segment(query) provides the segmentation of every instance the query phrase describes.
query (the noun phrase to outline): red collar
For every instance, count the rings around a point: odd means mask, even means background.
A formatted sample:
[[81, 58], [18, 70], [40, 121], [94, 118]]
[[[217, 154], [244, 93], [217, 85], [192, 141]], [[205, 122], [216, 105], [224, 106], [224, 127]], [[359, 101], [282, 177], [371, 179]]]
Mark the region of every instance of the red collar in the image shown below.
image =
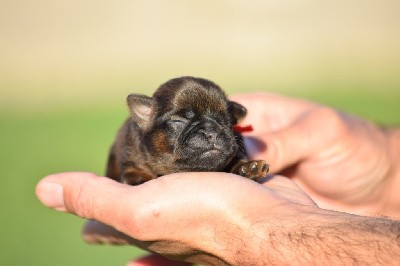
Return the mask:
[[252, 125], [242, 126], [238, 125], [234, 125], [233, 128], [234, 131], [240, 133], [252, 132], [253, 130], [253, 129]]

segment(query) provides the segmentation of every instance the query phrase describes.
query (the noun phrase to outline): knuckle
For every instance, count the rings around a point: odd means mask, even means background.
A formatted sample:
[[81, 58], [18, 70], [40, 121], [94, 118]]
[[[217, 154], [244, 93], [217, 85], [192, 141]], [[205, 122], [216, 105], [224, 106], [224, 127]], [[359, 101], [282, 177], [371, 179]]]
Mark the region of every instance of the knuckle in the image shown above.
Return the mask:
[[328, 107], [319, 107], [315, 113], [318, 117], [324, 120], [333, 120], [331, 121], [338, 119], [338, 113], [335, 109]]
[[318, 121], [323, 121], [324, 125], [324, 129], [328, 131], [329, 135], [343, 135], [347, 133], [348, 129], [348, 127], [346, 123], [346, 118], [344, 114], [332, 108], [327, 107], [323, 107], [318, 109], [316, 113], [316, 119], [318, 119]]
[[75, 213], [79, 216], [89, 219], [91, 219], [95, 218], [93, 214], [94, 207], [94, 199], [92, 194], [87, 192], [87, 186], [85, 185], [86, 181], [85, 183], [79, 186], [74, 189], [73, 194], [71, 201], [72, 208]]
[[79, 216], [90, 219], [95, 218], [94, 215], [96, 197], [95, 196], [95, 190], [91, 189], [94, 183], [98, 177], [96, 175], [87, 173], [78, 173], [70, 175], [71, 183], [73, 186], [71, 185], [66, 192], [65, 199], [67, 207], [69, 210]]
[[324, 121], [334, 124], [334, 125], [339, 124], [340, 124], [342, 119], [340, 113], [335, 109], [328, 107], [323, 107], [319, 109], [317, 113], [319, 118], [323, 120]]

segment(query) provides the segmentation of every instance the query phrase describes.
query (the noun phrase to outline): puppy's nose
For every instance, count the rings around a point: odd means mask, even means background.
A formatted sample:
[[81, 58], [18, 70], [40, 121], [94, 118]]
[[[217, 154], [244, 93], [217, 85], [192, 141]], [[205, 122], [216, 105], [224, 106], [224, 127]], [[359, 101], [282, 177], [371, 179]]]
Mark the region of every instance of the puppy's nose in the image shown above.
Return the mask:
[[217, 137], [217, 133], [215, 132], [204, 132], [206, 139], [210, 142], [215, 142]]

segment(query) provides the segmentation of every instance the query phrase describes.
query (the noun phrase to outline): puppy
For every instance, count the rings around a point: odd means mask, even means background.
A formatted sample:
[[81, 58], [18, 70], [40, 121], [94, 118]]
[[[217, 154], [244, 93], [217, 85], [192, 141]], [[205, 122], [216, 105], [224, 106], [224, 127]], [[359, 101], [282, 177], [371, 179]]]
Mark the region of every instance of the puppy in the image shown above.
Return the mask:
[[190, 77], [180, 77], [168, 81], [160, 86], [152, 97], [135, 94], [130, 94], [127, 98], [127, 102], [130, 112], [130, 116], [125, 122], [119, 131], [110, 151], [107, 167], [106, 176], [118, 181], [132, 185], [137, 185], [166, 174], [181, 172], [216, 171], [229, 172], [243, 176], [257, 181], [266, 175], [269, 168], [268, 164], [263, 160], [253, 161], [247, 160], [242, 136], [233, 130], [233, 126], [245, 117], [247, 111], [242, 105], [228, 100], [226, 95], [217, 84], [205, 79]]

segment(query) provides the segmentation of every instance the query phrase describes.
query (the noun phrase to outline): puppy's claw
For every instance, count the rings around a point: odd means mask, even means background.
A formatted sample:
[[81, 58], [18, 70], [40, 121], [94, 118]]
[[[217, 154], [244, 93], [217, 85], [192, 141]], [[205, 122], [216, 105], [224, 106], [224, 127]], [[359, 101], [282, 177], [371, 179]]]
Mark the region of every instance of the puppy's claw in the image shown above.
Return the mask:
[[254, 162], [250, 165], [250, 169], [253, 174], [256, 174], [257, 173], [259, 169], [258, 170], [258, 166], [256, 162]]
[[244, 165], [240, 167], [238, 174], [244, 177], [248, 176], [247, 175], [247, 167]]
[[243, 161], [239, 162], [237, 166], [234, 168], [238, 169], [237, 172], [234, 169], [232, 172], [247, 178], [257, 181], [264, 177], [265, 177], [269, 170], [269, 165], [263, 160], [256, 160], [252, 161]]

